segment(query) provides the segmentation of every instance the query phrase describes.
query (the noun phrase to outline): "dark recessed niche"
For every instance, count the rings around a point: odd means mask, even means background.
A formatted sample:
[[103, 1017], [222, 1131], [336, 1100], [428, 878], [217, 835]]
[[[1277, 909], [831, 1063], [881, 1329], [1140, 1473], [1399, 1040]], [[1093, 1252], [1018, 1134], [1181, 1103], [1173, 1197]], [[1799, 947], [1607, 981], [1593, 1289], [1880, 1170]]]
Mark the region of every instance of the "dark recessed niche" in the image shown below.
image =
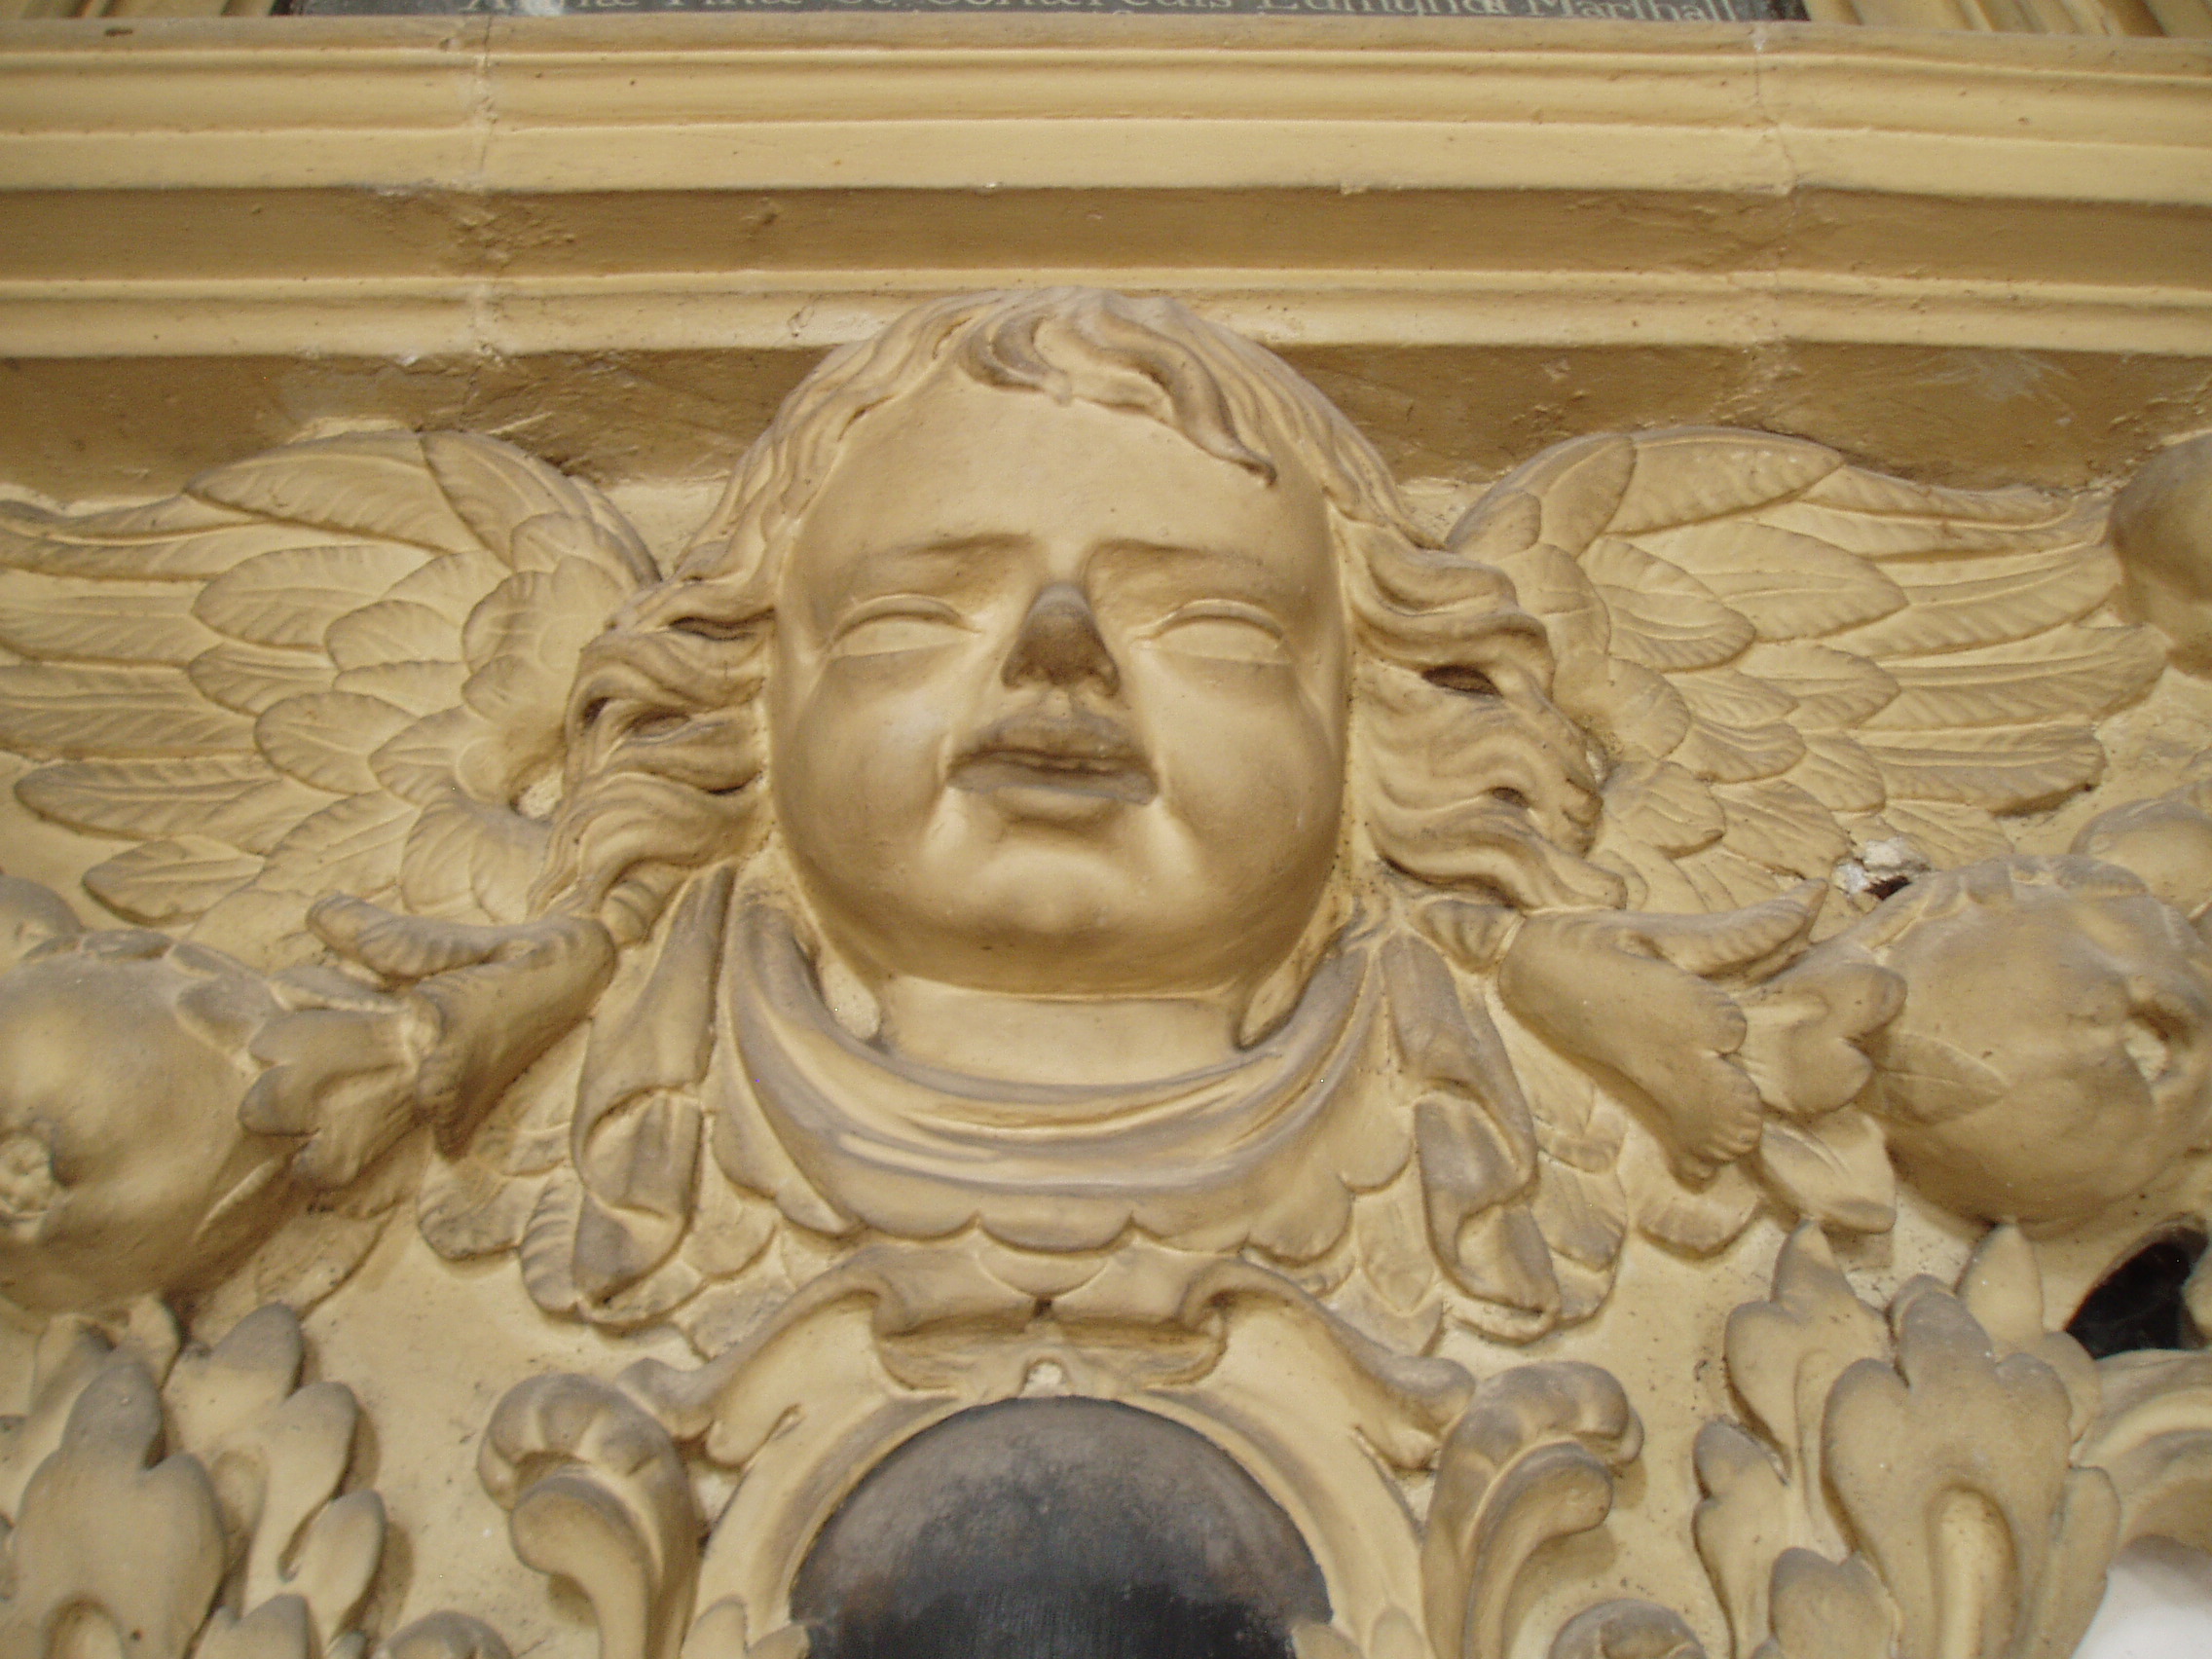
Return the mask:
[[2207, 1248], [2207, 1235], [2200, 1230], [2185, 1229], [2164, 1234], [2145, 1244], [2107, 1275], [2083, 1300], [2066, 1329], [2095, 1358], [2138, 1350], [2201, 1348], [2206, 1345], [2188, 1309], [2184, 1295], [2185, 1285]]
[[793, 1614], [810, 1630], [810, 1659], [1292, 1659], [1292, 1628], [1330, 1618], [1326, 1586], [1309, 1548], [1281, 1508], [1225, 1454], [1198, 1434], [1148, 1412], [1088, 1399], [1021, 1399], [966, 1411], [903, 1445], [865, 1478], [824, 1527], [793, 1582]]

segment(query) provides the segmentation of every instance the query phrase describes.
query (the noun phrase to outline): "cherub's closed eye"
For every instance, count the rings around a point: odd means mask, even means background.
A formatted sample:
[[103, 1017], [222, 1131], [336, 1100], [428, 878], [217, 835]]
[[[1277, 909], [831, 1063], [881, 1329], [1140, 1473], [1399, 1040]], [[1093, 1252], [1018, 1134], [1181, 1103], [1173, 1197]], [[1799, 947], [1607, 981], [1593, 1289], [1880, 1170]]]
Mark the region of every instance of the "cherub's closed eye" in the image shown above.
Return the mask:
[[865, 603], [841, 619], [830, 641], [830, 655], [841, 658], [860, 658], [933, 648], [952, 644], [975, 629], [953, 606], [920, 596], [903, 595]]
[[1291, 661], [1278, 622], [1258, 608], [1233, 601], [1204, 601], [1180, 608], [1152, 631], [1152, 643], [1159, 648], [1182, 655], [1216, 661], [1282, 665]]

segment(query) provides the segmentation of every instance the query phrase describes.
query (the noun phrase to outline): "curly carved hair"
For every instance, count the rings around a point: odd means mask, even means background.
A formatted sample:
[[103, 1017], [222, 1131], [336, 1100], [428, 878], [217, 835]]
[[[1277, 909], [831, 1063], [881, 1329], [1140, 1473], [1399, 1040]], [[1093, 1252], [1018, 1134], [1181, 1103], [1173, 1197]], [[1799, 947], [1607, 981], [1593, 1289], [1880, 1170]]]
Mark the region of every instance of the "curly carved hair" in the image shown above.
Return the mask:
[[1581, 735], [1551, 704], [1547, 636], [1498, 571], [1439, 549], [1418, 534], [1385, 463], [1348, 421], [1281, 358], [1174, 302], [1074, 287], [958, 296], [910, 311], [874, 338], [831, 351], [788, 398], [740, 464], [718, 509], [666, 580], [637, 596], [584, 653], [570, 710], [568, 784], [537, 905], [603, 917], [620, 939], [641, 939], [689, 870], [750, 855], [765, 834], [764, 738], [758, 707], [782, 561], [855, 426], [941, 375], [1129, 412], [1166, 424], [1204, 452], [1272, 481], [1284, 464], [1306, 467], [1326, 499], [1359, 658], [1351, 715], [1354, 844], [1424, 884], [1477, 889], [1523, 908], [1566, 903], [1618, 903], [1614, 878], [1582, 862], [1597, 800]]

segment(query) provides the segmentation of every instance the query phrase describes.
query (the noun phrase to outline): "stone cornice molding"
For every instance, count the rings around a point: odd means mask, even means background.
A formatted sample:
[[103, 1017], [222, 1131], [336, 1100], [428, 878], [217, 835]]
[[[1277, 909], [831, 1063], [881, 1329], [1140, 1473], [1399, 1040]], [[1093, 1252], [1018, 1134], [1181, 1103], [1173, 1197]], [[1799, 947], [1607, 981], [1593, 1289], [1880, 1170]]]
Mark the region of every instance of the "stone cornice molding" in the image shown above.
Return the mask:
[[2198, 355], [2212, 344], [2212, 44], [2186, 41], [1885, 32], [1862, 28], [1513, 23], [1345, 28], [1328, 22], [806, 18], [678, 18], [12, 23], [0, 26], [0, 165], [18, 230], [0, 256], [0, 352], [37, 356], [594, 350], [817, 346], [866, 333], [921, 295], [1040, 276], [1180, 292], [1261, 338], [1289, 343], [1742, 345], [1776, 339]]

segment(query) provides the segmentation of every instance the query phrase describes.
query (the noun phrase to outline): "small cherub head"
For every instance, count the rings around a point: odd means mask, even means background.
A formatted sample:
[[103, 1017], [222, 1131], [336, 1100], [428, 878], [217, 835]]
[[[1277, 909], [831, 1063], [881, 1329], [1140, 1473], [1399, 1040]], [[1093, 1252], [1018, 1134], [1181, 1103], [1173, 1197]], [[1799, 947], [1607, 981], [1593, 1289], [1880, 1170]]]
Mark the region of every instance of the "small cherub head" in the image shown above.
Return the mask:
[[2103, 812], [2083, 826], [2071, 846], [2072, 853], [2120, 866], [2138, 877], [2154, 896], [2194, 921], [2205, 915], [2212, 903], [2212, 817], [2202, 809], [2212, 788], [2201, 782], [2177, 794], [2134, 802]]
[[862, 966], [976, 986], [1075, 996], [1253, 989], [1330, 921], [1329, 896], [1346, 870], [1386, 866], [1422, 882], [1473, 886], [1521, 905], [1614, 897], [1613, 880], [1580, 862], [1597, 803], [1581, 734], [1550, 705], [1546, 637], [1495, 571], [1422, 543], [1380, 457], [1323, 397], [1274, 355], [1167, 301], [1062, 289], [968, 297], [925, 307], [825, 361], [786, 402], [674, 576], [634, 603], [587, 655], [575, 697], [571, 788], [551, 882], [602, 909], [651, 911], [674, 870], [742, 854], [771, 826], [826, 936]]
[[1918, 1189], [1956, 1213], [1989, 1221], [2054, 1223], [2083, 1219], [2147, 1188], [2187, 1153], [2212, 1144], [2212, 950], [2180, 913], [2124, 868], [2081, 857], [2021, 857], [1989, 861], [1918, 880], [1845, 937], [1905, 980], [1904, 1012], [1866, 1045], [1877, 1071], [1870, 1097], [1902, 1172]]
[[240, 1127], [237, 1100], [255, 1069], [244, 1053], [251, 1033], [276, 1012], [265, 984], [235, 960], [137, 929], [57, 936], [0, 977], [0, 1049], [9, 1059], [0, 1092], [0, 1296], [33, 1311], [110, 1309], [148, 1294], [189, 1291], [208, 1285], [268, 1231], [293, 1197], [282, 1175], [290, 1147]]
[[2175, 445], [2148, 462], [2114, 501], [2113, 532], [2122, 570], [2122, 596], [2129, 610], [2166, 635], [2175, 666], [2199, 677], [2212, 675], [2212, 434], [2203, 434]]

